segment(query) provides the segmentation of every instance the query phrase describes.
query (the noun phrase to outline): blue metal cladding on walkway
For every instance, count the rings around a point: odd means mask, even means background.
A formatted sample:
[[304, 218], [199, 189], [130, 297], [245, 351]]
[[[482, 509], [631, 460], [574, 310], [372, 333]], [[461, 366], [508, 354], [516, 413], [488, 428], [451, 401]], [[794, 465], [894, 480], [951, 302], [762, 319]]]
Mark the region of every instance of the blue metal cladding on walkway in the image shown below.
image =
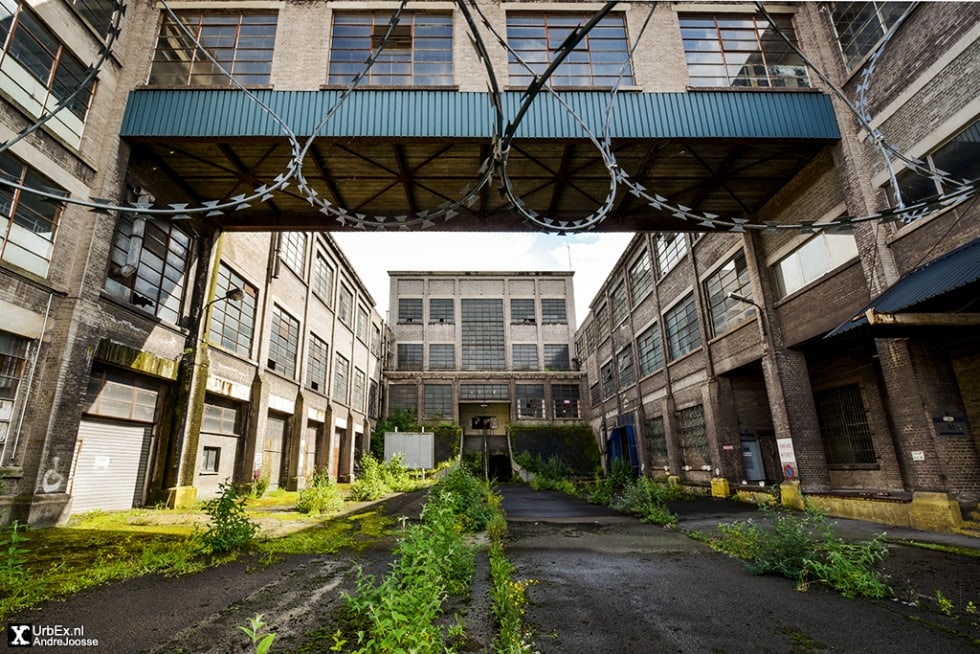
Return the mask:
[[[646, 93], [622, 92], [616, 95], [611, 130], [612, 138], [700, 138], [837, 140], [839, 133], [830, 97], [816, 92], [786, 92], [701, 91], [686, 93]], [[353, 92], [319, 134], [328, 137], [489, 139], [493, 128], [493, 115], [488, 93], [429, 90], [366, 90]], [[282, 129], [259, 104], [238, 90], [142, 89], [130, 92], [120, 136], [132, 138], [226, 138], [282, 136]], [[253, 94], [286, 122], [299, 137], [308, 136], [341, 94], [339, 90], [287, 91], [260, 90]], [[579, 125], [553, 97], [543, 92], [534, 102], [520, 125], [516, 138], [579, 139], [585, 135]], [[609, 92], [573, 91], [560, 95], [598, 135], [602, 135]], [[504, 120], [515, 116], [523, 96], [519, 91], [503, 93]]]

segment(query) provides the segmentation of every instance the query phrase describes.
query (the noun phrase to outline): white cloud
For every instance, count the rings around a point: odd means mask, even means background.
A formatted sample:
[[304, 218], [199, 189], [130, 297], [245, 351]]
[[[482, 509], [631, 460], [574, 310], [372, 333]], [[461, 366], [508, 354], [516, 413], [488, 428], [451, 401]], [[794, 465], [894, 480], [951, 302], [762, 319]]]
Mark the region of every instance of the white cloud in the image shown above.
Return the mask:
[[534, 233], [466, 232], [334, 232], [333, 236], [372, 295], [381, 314], [387, 317], [390, 290], [388, 271], [537, 271], [574, 270], [576, 324], [580, 324], [588, 312], [589, 305], [632, 237], [633, 233], [594, 233], [564, 236]]

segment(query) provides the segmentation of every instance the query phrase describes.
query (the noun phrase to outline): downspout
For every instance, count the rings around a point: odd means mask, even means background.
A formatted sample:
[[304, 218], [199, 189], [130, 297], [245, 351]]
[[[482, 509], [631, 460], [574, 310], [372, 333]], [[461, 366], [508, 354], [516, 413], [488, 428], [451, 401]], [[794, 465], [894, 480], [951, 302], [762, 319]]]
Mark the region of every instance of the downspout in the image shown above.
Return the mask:
[[[16, 458], [19, 441], [22, 431], [23, 423], [26, 412], [28, 401], [32, 388], [40, 351], [43, 341], [54, 293], [49, 293], [49, 297], [46, 308], [41, 330], [37, 340], [37, 344], [31, 364], [31, 368], [26, 389], [23, 399], [17, 429], [15, 433], [13, 445], [11, 449], [9, 460], [12, 460]], [[5, 441], [4, 450], [0, 456], [0, 462], [7, 460], [6, 451], [7, 446]]]

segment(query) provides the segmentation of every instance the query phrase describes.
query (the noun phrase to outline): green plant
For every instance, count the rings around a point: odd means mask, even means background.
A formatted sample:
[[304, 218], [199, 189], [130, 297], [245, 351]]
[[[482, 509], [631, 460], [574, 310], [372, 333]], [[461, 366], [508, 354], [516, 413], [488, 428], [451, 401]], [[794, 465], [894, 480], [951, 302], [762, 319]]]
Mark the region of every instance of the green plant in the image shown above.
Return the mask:
[[219, 487], [219, 495], [203, 504], [203, 509], [211, 519], [211, 524], [201, 537], [205, 550], [210, 553], [225, 553], [245, 548], [252, 542], [259, 529], [258, 524], [250, 519], [245, 510], [247, 498], [238, 494], [235, 484], [223, 483]]
[[643, 522], [664, 525], [677, 524], [677, 516], [670, 512], [666, 505], [668, 501], [677, 499], [684, 493], [679, 487], [673, 487], [645, 478], [639, 478], [631, 481], [617, 498], [614, 507], [618, 509], [638, 515]]
[[499, 631], [494, 644], [497, 654], [523, 654], [535, 651], [530, 632], [524, 624], [527, 602], [527, 588], [536, 582], [532, 580], [513, 580], [514, 568], [504, 555], [502, 538], [492, 538], [488, 557], [490, 568], [492, 609], [498, 625]]
[[276, 634], [274, 633], [262, 633], [267, 625], [263, 620], [263, 614], [258, 614], [248, 620], [248, 625], [239, 627], [250, 639], [255, 648], [256, 654], [266, 654], [270, 649]]
[[18, 584], [25, 575], [24, 568], [25, 559], [23, 558], [29, 551], [21, 545], [29, 540], [23, 533], [25, 528], [15, 520], [7, 529], [5, 534], [0, 530], [0, 582], [0, 587], [12, 587]]
[[936, 598], [940, 611], [947, 616], [952, 616], [955, 608], [953, 602], [946, 598], [940, 590], [936, 590]]
[[251, 495], [255, 498], [261, 498], [267, 490], [270, 483], [270, 479], [267, 475], [263, 476], [256, 474], [251, 489]]
[[328, 470], [325, 468], [314, 472], [308, 486], [300, 491], [296, 507], [298, 511], [313, 515], [318, 515], [325, 512], [333, 512], [342, 508], [344, 500], [343, 493], [334, 480], [330, 478]]

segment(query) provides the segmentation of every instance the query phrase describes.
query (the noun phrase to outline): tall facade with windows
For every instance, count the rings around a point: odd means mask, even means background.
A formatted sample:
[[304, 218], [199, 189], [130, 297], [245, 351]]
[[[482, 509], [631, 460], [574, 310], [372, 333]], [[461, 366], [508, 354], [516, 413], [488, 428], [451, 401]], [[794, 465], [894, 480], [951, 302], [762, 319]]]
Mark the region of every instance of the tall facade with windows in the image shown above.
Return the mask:
[[[980, 104], [965, 88], [976, 84], [976, 30], [980, 13], [974, 5], [850, 2], [799, 5], [774, 18], [783, 37], [776, 37], [756, 8], [684, 7], [677, 15], [691, 87], [767, 87], [773, 93], [823, 86], [801, 59], [805, 56], [850, 98], [862, 98], [864, 118], [897, 153], [886, 161], [870, 140], [845, 136], [825, 157], [800, 170], [791, 185], [752, 209], [770, 228], [742, 233], [665, 232], [636, 235], [604, 283], [576, 337], [588, 379], [591, 421], [609, 458], [625, 458], [645, 475], [668, 475], [703, 491], [723, 480], [732, 491], [781, 483], [784, 501], [802, 506], [801, 496], [833, 513], [948, 530], [969, 529], [969, 511], [979, 499], [980, 384], [975, 314], [980, 281], [975, 264], [980, 247], [976, 199], [925, 212], [916, 208], [979, 177], [976, 136]], [[884, 211], [891, 207], [909, 208], [896, 218], [822, 230], [819, 223]], [[858, 119], [847, 113], [839, 118], [843, 126]]]
[[424, 424], [455, 423], [462, 427], [465, 451], [480, 451], [487, 446], [489, 454], [508, 453], [507, 437], [512, 425], [568, 424], [585, 420], [584, 389], [574, 344], [574, 317], [573, 272], [408, 272], [389, 272], [393, 312], [390, 319], [392, 353], [384, 373], [388, 391], [387, 414], [408, 413]]

